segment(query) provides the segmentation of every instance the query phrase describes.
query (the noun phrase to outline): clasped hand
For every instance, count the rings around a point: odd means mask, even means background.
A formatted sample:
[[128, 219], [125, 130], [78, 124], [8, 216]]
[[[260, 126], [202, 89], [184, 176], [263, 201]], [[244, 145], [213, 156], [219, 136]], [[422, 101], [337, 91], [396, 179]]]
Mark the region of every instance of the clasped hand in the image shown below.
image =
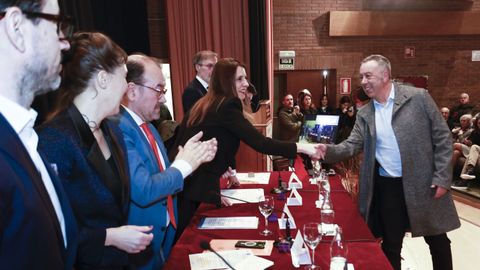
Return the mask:
[[195, 135], [188, 140], [183, 147], [181, 146], [178, 147], [178, 153], [175, 159], [181, 159], [187, 162], [192, 166], [192, 170], [197, 169], [200, 165], [204, 163], [209, 162], [214, 158], [217, 151], [217, 141], [215, 138], [205, 141], [200, 141], [200, 138], [204, 135], [201, 131]]
[[308, 155], [313, 159], [316, 160], [323, 159], [325, 158], [326, 150], [327, 148], [325, 144], [297, 144], [297, 151]]

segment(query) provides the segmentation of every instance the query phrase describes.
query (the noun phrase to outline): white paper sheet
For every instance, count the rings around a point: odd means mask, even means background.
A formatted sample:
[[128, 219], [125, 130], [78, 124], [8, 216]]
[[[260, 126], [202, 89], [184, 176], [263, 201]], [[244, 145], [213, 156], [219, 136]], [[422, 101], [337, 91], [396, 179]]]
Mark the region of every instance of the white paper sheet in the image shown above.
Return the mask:
[[246, 217], [206, 217], [203, 222], [199, 227], [199, 229], [258, 229], [258, 221], [259, 223], [258, 217], [254, 216], [248, 216]]
[[264, 189], [259, 188], [261, 189], [222, 189], [221, 192], [222, 195], [229, 196], [226, 198], [233, 204], [244, 203], [246, 203], [241, 201], [230, 198], [227, 198], [230, 197], [237, 198], [246, 201], [250, 203], [257, 203], [264, 200]]
[[[197, 270], [220, 269], [230, 269], [219, 257], [212, 252], [203, 252], [205, 253], [190, 254], [189, 257], [190, 262], [190, 266], [192, 270]], [[222, 251], [218, 252], [226, 261], [233, 266], [239, 263], [243, 260], [248, 256], [252, 256], [251, 251], [247, 250], [231, 250], [229, 251]]]
[[239, 180], [240, 184], [268, 184], [269, 182], [270, 176], [270, 172], [264, 172], [260, 173], [256, 172], [258, 173], [237, 173], [237, 179]]
[[[237, 270], [262, 270], [268, 268], [274, 264], [272, 261], [253, 255], [250, 250], [230, 250], [228, 251], [219, 251], [218, 253], [231, 265]], [[222, 269], [231, 269], [216, 255], [212, 252], [204, 252], [206, 253], [190, 254], [189, 256], [190, 262], [190, 266], [192, 270], [199, 270]]]

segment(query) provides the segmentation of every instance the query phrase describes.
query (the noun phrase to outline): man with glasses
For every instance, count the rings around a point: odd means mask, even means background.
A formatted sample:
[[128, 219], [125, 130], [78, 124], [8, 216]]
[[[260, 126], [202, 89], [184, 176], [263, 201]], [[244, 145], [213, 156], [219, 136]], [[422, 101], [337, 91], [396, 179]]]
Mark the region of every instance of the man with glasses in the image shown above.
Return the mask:
[[446, 233], [459, 227], [460, 223], [450, 192], [452, 173], [451, 167], [452, 149], [450, 132], [435, 103], [426, 90], [395, 83], [391, 79], [391, 65], [388, 59], [380, 55], [372, 55], [362, 60], [360, 68], [360, 79], [363, 90], [372, 100], [358, 111], [355, 125], [349, 137], [338, 145], [320, 145], [320, 149], [324, 152], [326, 162], [332, 163], [340, 161], [363, 151], [364, 156], [359, 181], [359, 209], [375, 236], [382, 237], [382, 249], [395, 270], [401, 270], [401, 252], [403, 239], [406, 231], [411, 231], [413, 237], [423, 236], [430, 249], [434, 270], [449, 270], [453, 269], [450, 241]]
[[204, 142], [200, 142], [201, 133], [191, 138], [179, 152], [172, 164], [169, 163], [167, 153], [159, 134], [150, 122], [159, 118], [160, 114], [160, 105], [166, 102], [165, 97], [165, 78], [159, 65], [148, 56], [135, 54], [128, 57], [127, 64], [128, 71], [127, 76], [128, 87], [122, 102], [122, 108], [116, 118], [123, 133], [128, 153], [128, 159], [131, 181], [131, 201], [128, 224], [153, 226], [154, 239], [151, 246], [141, 253], [131, 256], [133, 262], [138, 269], [161, 269], [170, 252], [176, 230], [177, 219], [176, 198], [175, 194], [183, 189], [183, 179], [190, 174], [201, 164], [212, 160], [216, 152], [217, 143], [215, 139]]
[[66, 29], [57, 0], [22, 0], [14, 1], [0, 0], [0, 78], [1, 82], [0, 91], [0, 215], [0, 269], [72, 269], [76, 251], [76, 223], [66, 195], [50, 164], [44, 160], [37, 150], [38, 137], [33, 128], [37, 114], [30, 106], [35, 96], [58, 88], [61, 79], [59, 73], [61, 69], [61, 50], [69, 50], [69, 43], [65, 40], [67, 32], [61, 32]]
[[195, 54], [193, 58], [193, 64], [196, 71], [196, 77], [191, 82], [184, 90], [182, 97], [183, 110], [186, 114], [196, 102], [207, 93], [209, 83], [213, 69], [213, 68], [217, 61], [217, 53], [210, 51], [200, 51]]

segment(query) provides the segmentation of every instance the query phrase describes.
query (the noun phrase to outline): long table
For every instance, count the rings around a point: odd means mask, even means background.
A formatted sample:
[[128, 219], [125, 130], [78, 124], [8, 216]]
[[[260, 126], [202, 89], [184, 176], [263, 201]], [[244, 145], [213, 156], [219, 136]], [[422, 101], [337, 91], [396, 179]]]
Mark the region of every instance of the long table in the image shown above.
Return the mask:
[[[267, 237], [259, 235], [264, 226], [264, 217], [260, 214], [257, 204], [236, 204], [232, 206], [219, 208], [208, 204], [201, 204], [191, 222], [174, 247], [163, 269], [173, 270], [182, 269], [191, 269], [188, 255], [203, 252], [199, 244], [203, 241], [209, 241], [213, 239], [246, 239], [275, 240], [281, 235], [285, 235], [285, 230], [280, 230], [277, 223], [269, 222], [269, 229], [273, 231], [273, 235]], [[335, 223], [341, 226], [348, 248], [348, 261], [353, 264], [356, 270], [385, 270], [392, 269], [379, 244], [360, 215], [356, 203], [344, 189], [338, 176], [331, 176], [329, 180], [331, 188], [331, 197], [335, 214]], [[302, 228], [304, 223], [313, 222], [320, 222], [320, 210], [315, 207], [315, 202], [318, 198], [318, 187], [309, 183], [309, 177], [298, 160], [295, 167], [297, 175], [302, 182], [303, 189], [298, 190], [303, 199], [303, 206], [288, 206], [297, 224], [297, 229], [291, 229], [293, 238], [296, 234], [298, 229]], [[233, 217], [235, 216], [259, 216], [259, 227], [255, 230], [206, 230], [196, 228], [203, 217]], [[330, 255], [329, 250], [331, 237], [324, 237], [315, 252], [315, 261], [323, 270], [329, 269]], [[282, 253], [274, 247], [271, 255], [265, 258], [274, 261], [274, 265], [268, 269], [296, 269], [292, 266], [290, 253]], [[266, 194], [278, 184], [279, 174], [285, 183], [290, 178], [291, 172], [271, 172], [269, 185], [242, 185], [242, 188], [263, 188]], [[275, 208], [283, 209], [286, 200], [275, 200]]]

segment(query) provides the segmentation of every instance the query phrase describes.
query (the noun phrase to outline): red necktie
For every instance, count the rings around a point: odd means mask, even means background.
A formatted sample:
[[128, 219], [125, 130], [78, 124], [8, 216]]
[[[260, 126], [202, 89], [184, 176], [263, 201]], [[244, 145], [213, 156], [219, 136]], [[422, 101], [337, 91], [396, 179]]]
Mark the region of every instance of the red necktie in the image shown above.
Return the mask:
[[[152, 149], [156, 157], [160, 171], [161, 173], [164, 169], [162, 165], [160, 157], [155, 139], [147, 123], [144, 123], [139, 126], [142, 128], [146, 135]], [[177, 228], [174, 212], [173, 200], [171, 195], [168, 195], [167, 200], [168, 214], [169, 212], [170, 221], [175, 229]]]

